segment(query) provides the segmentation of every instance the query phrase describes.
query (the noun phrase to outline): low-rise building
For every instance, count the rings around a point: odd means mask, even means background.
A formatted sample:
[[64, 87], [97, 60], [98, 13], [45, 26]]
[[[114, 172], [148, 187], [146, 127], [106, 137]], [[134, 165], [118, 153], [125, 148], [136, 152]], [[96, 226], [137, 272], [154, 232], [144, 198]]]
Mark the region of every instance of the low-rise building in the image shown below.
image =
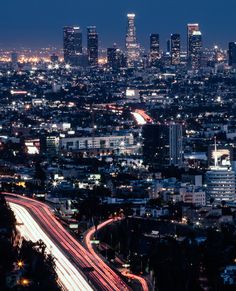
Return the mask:
[[117, 135], [101, 136], [73, 137], [66, 137], [61, 139], [60, 141], [60, 145], [61, 149], [70, 150], [81, 150], [100, 149], [98, 150], [107, 149], [119, 149], [131, 146], [135, 145], [134, 144], [134, 138], [132, 134], [129, 134], [125, 135]]

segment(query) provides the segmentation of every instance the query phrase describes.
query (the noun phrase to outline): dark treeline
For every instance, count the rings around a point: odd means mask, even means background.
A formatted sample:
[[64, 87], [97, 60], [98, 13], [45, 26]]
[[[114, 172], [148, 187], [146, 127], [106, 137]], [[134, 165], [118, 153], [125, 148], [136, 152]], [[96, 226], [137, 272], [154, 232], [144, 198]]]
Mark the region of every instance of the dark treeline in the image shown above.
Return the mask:
[[[130, 264], [130, 268], [133, 273], [146, 275], [152, 272], [155, 289], [161, 291], [186, 291], [203, 290], [204, 286], [210, 291], [222, 291], [235, 290], [231, 287], [223, 286], [220, 275], [226, 265], [233, 263], [236, 256], [236, 235], [234, 226], [226, 224], [221, 226], [221, 231], [214, 229], [209, 229], [201, 233], [188, 226], [174, 225], [166, 222], [158, 222], [148, 223], [139, 219], [134, 219], [130, 218], [112, 225], [98, 233], [98, 238], [112, 247], [104, 254], [109, 259], [113, 259], [115, 254], [120, 256], [125, 261]], [[159, 231], [159, 235], [153, 236], [144, 235], [149, 233], [153, 230]]]

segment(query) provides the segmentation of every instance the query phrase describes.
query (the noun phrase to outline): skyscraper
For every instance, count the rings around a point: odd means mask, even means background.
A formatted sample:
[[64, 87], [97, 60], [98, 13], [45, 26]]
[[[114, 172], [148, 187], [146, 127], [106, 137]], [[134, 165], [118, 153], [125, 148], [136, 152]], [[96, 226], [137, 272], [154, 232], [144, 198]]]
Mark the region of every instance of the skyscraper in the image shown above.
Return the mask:
[[174, 65], [179, 65], [180, 63], [180, 50], [181, 46], [180, 39], [180, 35], [178, 34], [172, 34], [171, 37], [171, 64]]
[[166, 42], [166, 52], [167, 54], [171, 52], [171, 41], [169, 38]]
[[135, 19], [135, 14], [127, 14], [128, 20], [128, 24], [126, 38], [126, 42], [127, 60], [127, 66], [130, 67], [134, 67], [136, 63], [140, 62], [139, 61], [140, 56], [139, 47], [137, 43], [136, 36]]
[[199, 69], [201, 67], [202, 49], [202, 35], [200, 31], [195, 31], [197, 32], [193, 32], [192, 36], [190, 38], [190, 46], [191, 50], [190, 57], [190, 64], [192, 69], [195, 70]]
[[64, 27], [63, 36], [64, 57], [65, 64], [66, 63], [72, 65], [77, 65], [77, 63], [78, 55], [82, 53], [82, 33], [80, 29], [80, 27], [74, 26], [66, 26], [68, 27]]
[[107, 49], [107, 58], [108, 66], [113, 69], [118, 69], [122, 67], [125, 67], [125, 58], [123, 52], [119, 49], [115, 47], [112, 47]]
[[160, 58], [160, 49], [159, 34], [151, 34], [150, 37], [150, 65], [152, 66], [156, 66], [158, 61]]
[[88, 27], [87, 28], [87, 45], [88, 55], [88, 59], [90, 66], [97, 66], [98, 62], [98, 35], [97, 31], [96, 26], [90, 26]]
[[236, 67], [236, 42], [231, 42], [229, 43], [228, 54], [228, 62], [229, 66]]
[[187, 48], [188, 64], [191, 69], [196, 70], [200, 68], [201, 66], [202, 46], [202, 35], [199, 29], [199, 24], [188, 24], [187, 29], [188, 34], [187, 37]]
[[172, 165], [177, 166], [181, 166], [183, 161], [183, 147], [182, 143], [183, 137], [183, 131], [182, 124], [171, 123], [169, 126], [169, 164]]
[[142, 127], [143, 146], [143, 153], [144, 163], [147, 165], [159, 168], [161, 168], [164, 166], [168, 165], [168, 154], [169, 150], [168, 145], [168, 137], [169, 137], [167, 128], [162, 125], [156, 124], [147, 124]]
[[155, 167], [160, 168], [171, 165], [180, 166], [182, 165], [182, 151], [183, 153], [182, 144], [182, 126], [183, 125], [179, 124], [172, 123], [168, 125], [162, 124], [148, 124], [143, 126], [143, 152], [144, 160], [145, 164], [151, 165]]
[[190, 37], [192, 36], [193, 32], [199, 31], [200, 30], [199, 26], [200, 25], [196, 23], [194, 24], [188, 24], [187, 27], [187, 53], [189, 57], [190, 53]]

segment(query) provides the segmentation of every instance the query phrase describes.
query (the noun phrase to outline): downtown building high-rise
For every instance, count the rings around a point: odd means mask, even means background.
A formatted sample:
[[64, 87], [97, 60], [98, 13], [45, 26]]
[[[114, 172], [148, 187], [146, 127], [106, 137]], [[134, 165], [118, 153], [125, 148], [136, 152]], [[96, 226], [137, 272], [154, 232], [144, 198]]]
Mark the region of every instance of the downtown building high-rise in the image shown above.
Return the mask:
[[81, 53], [82, 55], [82, 33], [80, 27], [76, 26], [68, 26], [63, 28], [63, 41], [64, 59], [65, 63], [70, 65], [75, 66], [78, 64], [78, 58]]
[[128, 22], [126, 38], [126, 43], [127, 63], [127, 67], [131, 68], [136, 66], [140, 59], [140, 53], [139, 46], [137, 42], [136, 35], [135, 18], [135, 14], [127, 14]]
[[155, 167], [160, 169], [164, 167], [173, 165], [179, 167], [181, 167], [183, 163], [183, 128], [182, 124], [172, 123], [168, 124], [147, 124], [143, 126], [142, 137], [143, 135], [143, 148], [144, 164]]
[[96, 26], [91, 26], [87, 27], [87, 45], [88, 61], [90, 66], [97, 66], [98, 64], [98, 34], [96, 28]]
[[123, 53], [120, 49], [116, 47], [112, 47], [107, 49], [107, 63], [109, 67], [115, 70], [126, 66], [125, 57]]
[[159, 34], [154, 33], [150, 35], [150, 65], [152, 66], [156, 66], [160, 58], [160, 45]]
[[183, 128], [182, 124], [174, 123], [174, 122], [169, 124], [169, 164], [171, 165], [178, 166], [182, 166], [183, 160]]
[[229, 43], [228, 52], [228, 62], [229, 66], [231, 66], [235, 68], [236, 68], [236, 42], [231, 42]]
[[180, 34], [172, 34], [171, 37], [171, 46], [170, 50], [171, 56], [171, 65], [179, 65], [180, 63], [181, 47], [181, 43]]
[[187, 52], [188, 64], [189, 68], [193, 70], [197, 70], [200, 69], [201, 65], [202, 51], [202, 35], [199, 26], [199, 24], [188, 24], [187, 27]]

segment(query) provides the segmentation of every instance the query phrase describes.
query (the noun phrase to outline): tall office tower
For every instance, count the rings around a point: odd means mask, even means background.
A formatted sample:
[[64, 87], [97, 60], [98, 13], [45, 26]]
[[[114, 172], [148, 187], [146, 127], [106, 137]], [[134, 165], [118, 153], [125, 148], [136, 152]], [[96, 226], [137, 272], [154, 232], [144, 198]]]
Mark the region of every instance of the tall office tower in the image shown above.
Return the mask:
[[192, 36], [193, 32], [199, 31], [200, 30], [199, 26], [200, 25], [196, 23], [194, 24], [188, 24], [187, 27], [187, 53], [189, 57], [190, 53], [190, 37]]
[[118, 49], [115, 47], [111, 47], [113, 48], [107, 48], [107, 62], [109, 67], [113, 69], [118, 69]]
[[169, 157], [168, 138], [169, 137], [167, 128], [165, 126], [157, 124], [147, 124], [142, 127], [143, 146], [143, 155], [144, 163], [147, 165], [157, 168], [161, 168], [169, 164], [168, 159]]
[[97, 66], [98, 64], [98, 34], [96, 28], [96, 26], [90, 26], [88, 27], [87, 28], [87, 45], [88, 57], [89, 65], [92, 66]]
[[63, 36], [64, 57], [65, 64], [66, 63], [72, 65], [77, 65], [78, 61], [78, 55], [82, 54], [82, 33], [80, 29], [80, 27], [72, 26], [66, 26], [68, 27], [64, 27]]
[[183, 160], [183, 147], [182, 143], [183, 139], [183, 131], [182, 124], [170, 123], [169, 128], [169, 164], [171, 165], [178, 166], [182, 166]]
[[188, 64], [191, 69], [196, 70], [200, 68], [201, 66], [202, 46], [202, 35], [199, 29], [199, 24], [188, 24], [187, 28], [188, 32], [187, 39], [187, 48]]
[[171, 37], [171, 64], [174, 65], [179, 65], [180, 63], [180, 51], [181, 45], [180, 38], [180, 34], [172, 34]]
[[125, 67], [125, 60], [123, 52], [119, 49], [115, 47], [112, 47], [107, 49], [107, 62], [109, 67], [115, 70], [121, 68], [121, 67]]
[[166, 42], [166, 53], [170, 53], [171, 51], [171, 41], [169, 38]]
[[143, 126], [143, 130], [142, 134], [143, 138], [143, 151], [144, 163], [157, 168], [161, 168], [172, 165], [178, 166], [182, 166], [182, 151], [183, 153], [182, 144], [182, 125], [173, 123], [169, 125], [149, 124]]
[[215, 204], [219, 204], [223, 201], [229, 202], [236, 201], [236, 190], [235, 171], [232, 170], [230, 166], [225, 166], [219, 165], [219, 159], [218, 161], [219, 153], [216, 146], [216, 142], [215, 141], [214, 160], [214, 166], [210, 166], [210, 170], [206, 172], [207, 188], [207, 189], [208, 198], [213, 198]]
[[229, 66], [236, 67], [236, 42], [231, 42], [229, 43], [228, 54], [228, 62]]
[[156, 66], [160, 57], [160, 47], [159, 34], [151, 34], [150, 37], [150, 65], [152, 66]]
[[190, 38], [190, 49], [191, 47], [190, 62], [191, 67], [193, 70], [197, 70], [200, 69], [201, 65], [202, 53], [202, 35], [200, 31], [195, 31], [197, 32], [193, 32], [192, 36]]
[[131, 68], [136, 66], [135, 65], [139, 62], [140, 56], [139, 46], [137, 43], [136, 35], [135, 18], [135, 14], [127, 14], [128, 20], [128, 24], [126, 38], [126, 43], [127, 61], [127, 66]]

